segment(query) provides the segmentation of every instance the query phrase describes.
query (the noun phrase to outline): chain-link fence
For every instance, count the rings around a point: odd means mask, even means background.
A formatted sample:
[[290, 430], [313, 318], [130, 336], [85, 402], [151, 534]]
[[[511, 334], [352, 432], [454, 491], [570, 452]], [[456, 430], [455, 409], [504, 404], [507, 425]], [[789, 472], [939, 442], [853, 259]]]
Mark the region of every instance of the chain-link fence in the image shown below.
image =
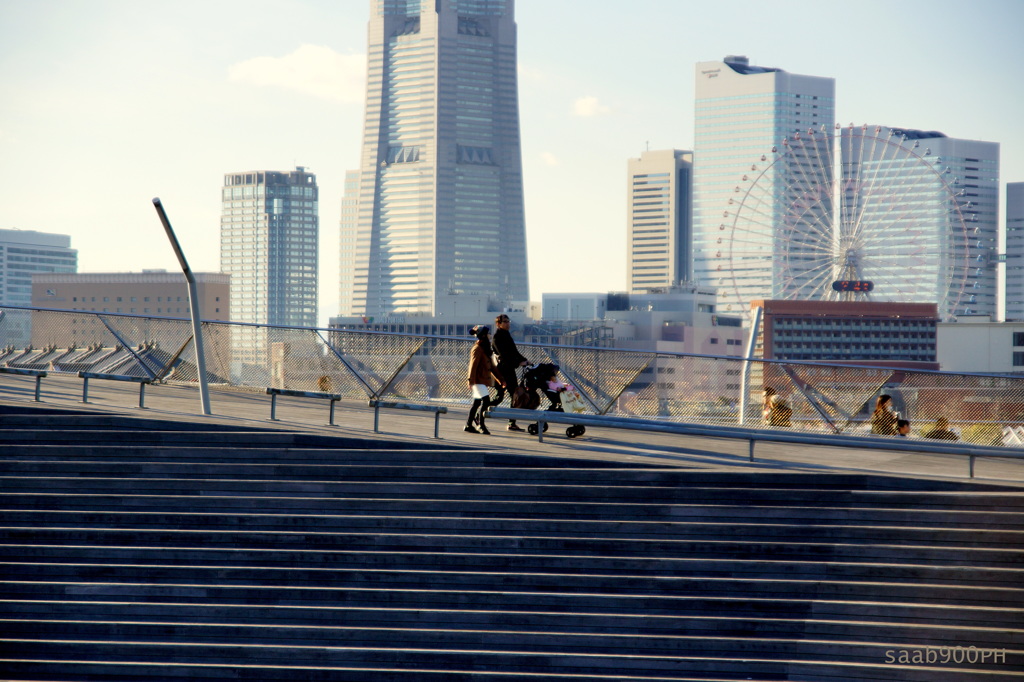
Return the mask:
[[[799, 363], [580, 347], [520, 344], [520, 351], [534, 363], [558, 364], [562, 380], [576, 387], [590, 413], [698, 423], [801, 430], [810, 432], [870, 435], [877, 395], [891, 395], [891, 408], [910, 423], [910, 437], [952, 438], [983, 445], [1021, 446], [1024, 435], [1024, 378], [812, 363]], [[466, 405], [470, 400], [466, 374], [473, 339], [375, 332], [207, 322], [202, 323], [208, 384], [227, 390], [265, 391], [266, 387], [336, 394], [353, 399], [377, 399], [426, 404]], [[199, 381], [189, 320], [115, 314], [6, 307], [0, 320], [0, 366], [76, 374], [81, 371], [149, 378], [159, 382], [193, 384]], [[24, 335], [24, 314], [30, 314], [31, 345], [18, 347], [10, 341]]]

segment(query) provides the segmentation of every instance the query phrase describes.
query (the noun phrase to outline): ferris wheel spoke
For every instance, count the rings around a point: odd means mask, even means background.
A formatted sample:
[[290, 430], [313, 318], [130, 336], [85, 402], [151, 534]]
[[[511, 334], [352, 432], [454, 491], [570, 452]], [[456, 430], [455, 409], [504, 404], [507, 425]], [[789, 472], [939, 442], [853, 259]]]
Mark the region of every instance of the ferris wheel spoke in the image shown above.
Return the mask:
[[[729, 204], [715, 247], [719, 285], [732, 287], [729, 304], [745, 312], [750, 298], [770, 294], [825, 299], [850, 298], [831, 289], [836, 279], [878, 279], [871, 300], [919, 300], [918, 291], [940, 302], [959, 299], [968, 281], [970, 246], [962, 208], [940, 169], [916, 151], [917, 142], [883, 127], [851, 127], [844, 129], [809, 131], [787, 137], [765, 166], [754, 162]], [[944, 317], [953, 310], [943, 306]]]

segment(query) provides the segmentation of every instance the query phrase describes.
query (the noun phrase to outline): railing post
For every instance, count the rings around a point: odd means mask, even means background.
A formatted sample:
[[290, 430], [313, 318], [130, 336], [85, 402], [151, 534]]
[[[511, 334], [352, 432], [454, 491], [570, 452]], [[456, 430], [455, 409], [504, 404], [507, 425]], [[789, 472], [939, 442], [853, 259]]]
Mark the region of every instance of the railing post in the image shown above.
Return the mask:
[[276, 421], [276, 404], [277, 394], [273, 392], [271, 402], [271, 408], [270, 421]]
[[971, 454], [969, 457], [969, 477], [973, 479], [975, 476], [975, 455]]
[[88, 381], [89, 381], [88, 377], [83, 377], [83, 390], [82, 403], [88, 403]]
[[144, 404], [145, 392], [145, 388], [146, 384], [144, 382], [140, 382], [139, 407], [139, 409], [146, 409]]
[[35, 402], [41, 402], [41, 381], [42, 375], [38, 375], [34, 378], [36, 379], [35, 384]]
[[439, 439], [439, 426], [440, 412], [435, 410], [435, 414], [434, 435], [435, 439]]
[[335, 412], [335, 407], [336, 399], [332, 398], [330, 399], [329, 424], [331, 426], [335, 426], [334, 420]]
[[374, 406], [374, 433], [379, 433], [379, 414], [380, 408], [379, 401], [375, 401]]
[[547, 425], [545, 421], [538, 419], [537, 425], [538, 431], [538, 442], [543, 442], [543, 436], [546, 425]]
[[753, 463], [755, 459], [754, 455], [755, 445], [756, 440], [752, 437], [749, 441], [749, 461]]

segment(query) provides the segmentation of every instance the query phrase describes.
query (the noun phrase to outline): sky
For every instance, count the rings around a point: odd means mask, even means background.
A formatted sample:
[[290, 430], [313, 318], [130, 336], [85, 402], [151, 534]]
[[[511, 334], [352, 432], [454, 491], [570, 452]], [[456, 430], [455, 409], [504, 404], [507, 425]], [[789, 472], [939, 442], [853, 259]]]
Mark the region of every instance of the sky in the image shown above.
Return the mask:
[[[194, 272], [219, 271], [220, 191], [226, 172], [306, 168], [316, 174], [320, 192], [320, 323], [337, 313], [338, 222], [345, 171], [359, 165], [370, 0], [0, 0], [0, 227], [71, 235], [81, 272], [124, 272], [179, 267], [150, 200], [160, 197]], [[626, 289], [626, 163], [647, 149], [693, 149], [694, 64], [735, 54], [748, 56], [752, 64], [836, 79], [838, 122], [943, 131], [953, 137], [1001, 143], [1001, 183], [1024, 181], [1024, 40], [1024, 0], [859, 0], [732, 0], [727, 4], [694, 0], [517, 0], [520, 106], [531, 299], [539, 301], [543, 292], [600, 292]]]

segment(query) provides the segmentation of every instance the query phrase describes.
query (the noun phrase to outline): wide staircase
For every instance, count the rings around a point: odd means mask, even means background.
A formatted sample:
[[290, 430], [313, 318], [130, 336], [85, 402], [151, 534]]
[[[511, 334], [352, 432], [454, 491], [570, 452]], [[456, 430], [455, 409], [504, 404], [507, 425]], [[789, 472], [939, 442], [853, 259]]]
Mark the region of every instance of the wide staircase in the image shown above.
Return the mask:
[[427, 442], [416, 444], [169, 422], [65, 411], [22, 410], [0, 404], [0, 676], [7, 680], [315, 680], [487, 682], [633, 680], [1021, 680], [1024, 676], [1024, 493], [1018, 488], [878, 476], [755, 470], [700, 470], [498, 453]]

